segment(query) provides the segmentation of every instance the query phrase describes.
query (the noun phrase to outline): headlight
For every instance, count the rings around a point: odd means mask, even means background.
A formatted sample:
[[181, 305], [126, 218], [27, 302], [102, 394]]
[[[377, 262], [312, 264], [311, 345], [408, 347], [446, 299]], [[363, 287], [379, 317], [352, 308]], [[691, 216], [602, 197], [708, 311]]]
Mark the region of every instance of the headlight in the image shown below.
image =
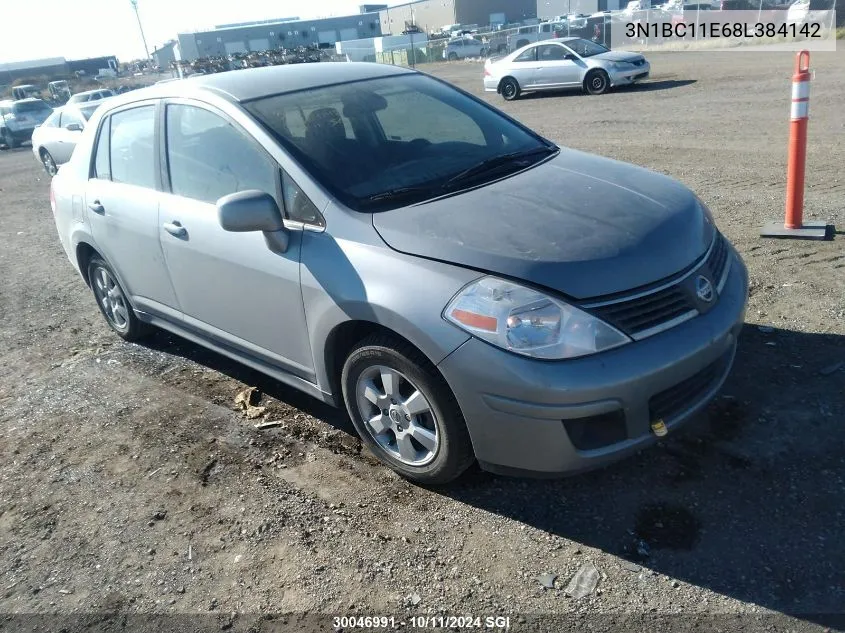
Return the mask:
[[611, 326], [572, 306], [534, 290], [494, 277], [484, 277], [463, 288], [449, 303], [443, 313], [444, 318], [473, 335], [506, 350], [532, 357], [546, 359], [569, 359], [604, 351], [630, 342], [629, 338]]

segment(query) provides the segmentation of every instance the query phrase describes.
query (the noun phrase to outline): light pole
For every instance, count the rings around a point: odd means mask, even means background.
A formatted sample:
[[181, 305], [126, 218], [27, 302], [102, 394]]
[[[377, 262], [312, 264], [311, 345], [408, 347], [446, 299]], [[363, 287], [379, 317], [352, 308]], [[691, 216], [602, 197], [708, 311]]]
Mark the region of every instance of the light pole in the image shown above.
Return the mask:
[[129, 0], [135, 12], [144, 47], [147, 61], [150, 57], [149, 52], [143, 29], [139, 14], [138, 7], [138, 0]]

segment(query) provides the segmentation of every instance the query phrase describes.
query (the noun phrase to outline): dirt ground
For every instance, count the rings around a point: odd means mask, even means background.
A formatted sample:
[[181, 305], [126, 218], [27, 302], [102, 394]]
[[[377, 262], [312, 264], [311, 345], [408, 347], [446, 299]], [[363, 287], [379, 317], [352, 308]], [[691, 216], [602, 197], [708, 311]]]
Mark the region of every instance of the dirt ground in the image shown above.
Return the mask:
[[[406, 483], [362, 452], [345, 415], [192, 344], [161, 333], [142, 345], [126, 344], [110, 333], [59, 245], [48, 201], [48, 179], [27, 147], [0, 153], [0, 630], [71, 630], [84, 614], [106, 614], [96, 621], [115, 630], [222, 629], [334, 630], [330, 617], [277, 619], [273, 614], [394, 615], [397, 628], [411, 629], [411, 615], [510, 615], [510, 630], [644, 630], [650, 628], [713, 630], [845, 630], [845, 247], [845, 53], [814, 54], [806, 204], [808, 218], [833, 220], [841, 230], [833, 242], [762, 241], [757, 234], [764, 221], [782, 218], [792, 54], [716, 53], [651, 55], [653, 78], [644, 85], [598, 97], [572, 93], [530, 97], [507, 105], [495, 94], [484, 97], [556, 142], [666, 172], [699, 193], [749, 266], [752, 285], [747, 321], [733, 375], [700, 423], [627, 461], [591, 474], [555, 481], [500, 478], [475, 470], [450, 487], [428, 490]], [[257, 386], [278, 428], [260, 431], [233, 407], [236, 394], [246, 386]], [[479, 94], [482, 68], [476, 63], [429, 66], [434, 73]], [[590, 562], [600, 571], [597, 589], [579, 600], [564, 591], [577, 571]], [[153, 622], [148, 614], [184, 614]]]

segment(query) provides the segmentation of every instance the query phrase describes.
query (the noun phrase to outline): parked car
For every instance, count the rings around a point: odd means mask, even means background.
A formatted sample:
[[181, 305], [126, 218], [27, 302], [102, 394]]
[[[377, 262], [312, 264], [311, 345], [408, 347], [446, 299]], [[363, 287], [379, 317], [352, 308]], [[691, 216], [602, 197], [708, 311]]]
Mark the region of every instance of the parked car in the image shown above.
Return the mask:
[[70, 158], [89, 118], [102, 102], [97, 101], [80, 104], [71, 104], [55, 110], [43, 123], [35, 128], [32, 134], [32, 149], [36, 158], [44, 167], [48, 174], [55, 175], [58, 170], [58, 166], [67, 162]]
[[557, 146], [481, 100], [429, 75], [390, 65], [347, 63], [255, 68], [158, 85], [109, 99], [93, 114], [69, 163], [52, 179], [51, 198], [58, 234], [70, 261], [90, 287], [107, 324], [122, 338], [135, 341], [155, 325], [226, 355], [330, 404], [345, 406], [364, 443], [383, 462], [409, 479], [431, 484], [453, 480], [476, 459], [484, 468], [499, 472], [569, 473], [599, 466], [640, 449], [681, 426], [714, 397], [732, 365], [747, 300], [748, 274], [738, 255], [715, 226], [711, 213], [692, 192], [666, 175]]
[[83, 103], [91, 101], [100, 101], [115, 96], [115, 92], [110, 89], [101, 89], [95, 90], [81, 92], [71, 95], [67, 103], [72, 104]]
[[580, 38], [563, 38], [526, 46], [500, 59], [489, 59], [485, 62], [483, 84], [486, 91], [500, 93], [505, 100], [516, 100], [522, 93], [573, 87], [579, 87], [591, 94], [601, 94], [613, 87], [635, 83], [649, 77], [650, 64], [641, 54], [622, 51], [611, 51], [600, 44]]
[[30, 140], [34, 129], [50, 116], [52, 108], [40, 99], [31, 98], [21, 100], [0, 102], [0, 142], [10, 149], [16, 148], [22, 143]]
[[572, 24], [568, 24], [561, 22], [545, 22], [521, 27], [514, 33], [511, 33], [508, 37], [508, 50], [512, 52], [529, 44], [550, 39], [566, 36], [569, 29], [575, 28]]
[[23, 84], [12, 88], [12, 96], [13, 100], [22, 100], [32, 98], [41, 98], [41, 89], [34, 85], [28, 84]]
[[443, 51], [443, 58], [452, 61], [469, 58], [485, 56], [488, 49], [486, 44], [480, 40], [475, 39], [471, 37], [461, 37], [449, 41]]

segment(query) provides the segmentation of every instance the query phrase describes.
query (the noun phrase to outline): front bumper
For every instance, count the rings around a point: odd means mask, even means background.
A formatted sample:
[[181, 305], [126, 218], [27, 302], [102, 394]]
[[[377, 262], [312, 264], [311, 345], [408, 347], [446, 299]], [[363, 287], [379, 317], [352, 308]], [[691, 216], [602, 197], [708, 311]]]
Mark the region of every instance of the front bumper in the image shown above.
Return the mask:
[[747, 270], [731, 247], [732, 268], [717, 304], [707, 313], [661, 333], [608, 352], [569, 361], [542, 361], [511, 354], [472, 337], [438, 365], [454, 392], [464, 415], [477, 458], [484, 469], [504, 473], [527, 473], [550, 476], [574, 473], [602, 466], [637, 451], [657, 440], [650, 424], [661, 418], [670, 433], [700, 411], [716, 394], [732, 367], [739, 332], [743, 325], [748, 289]]
[[623, 70], [615, 70], [609, 73], [612, 86], [630, 85], [639, 81], [642, 81], [648, 78], [650, 73], [650, 65], [647, 61], [644, 65]]

